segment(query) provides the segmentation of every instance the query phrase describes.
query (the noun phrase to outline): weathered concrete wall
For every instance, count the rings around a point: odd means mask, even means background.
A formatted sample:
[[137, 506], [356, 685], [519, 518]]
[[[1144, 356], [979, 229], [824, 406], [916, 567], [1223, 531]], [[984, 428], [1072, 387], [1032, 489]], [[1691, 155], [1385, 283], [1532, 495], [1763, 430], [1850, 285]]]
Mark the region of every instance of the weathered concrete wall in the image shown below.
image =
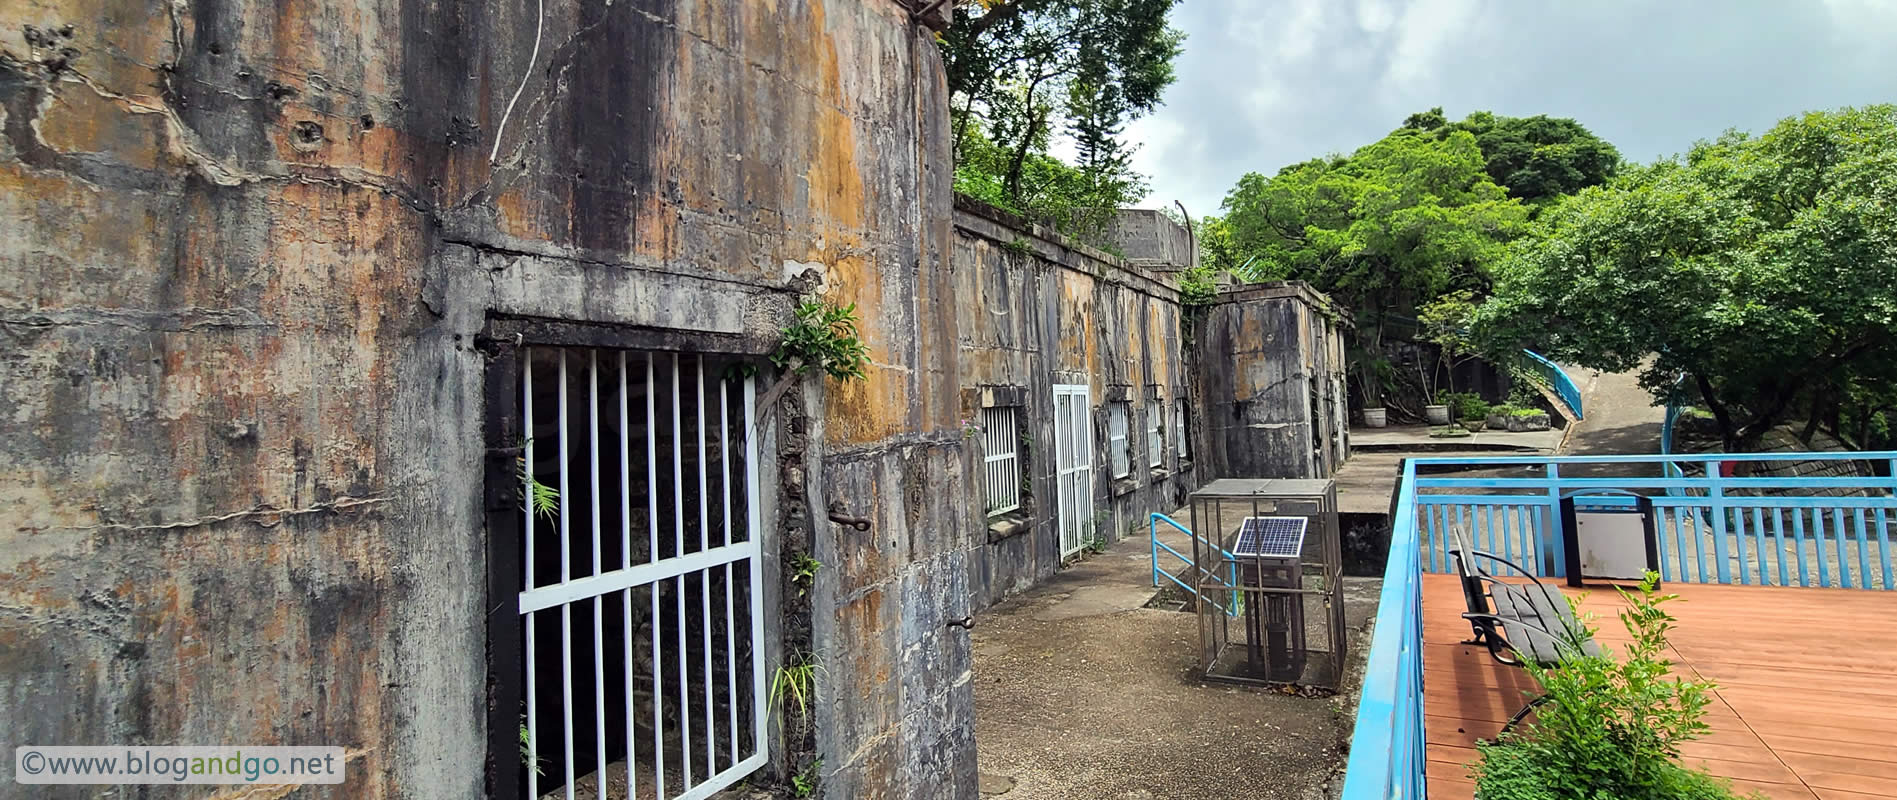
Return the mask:
[[[984, 205], [958, 197], [954, 248], [961, 354], [962, 407], [965, 418], [978, 419], [983, 406], [1017, 406], [1017, 420], [1028, 440], [1024, 452], [1029, 479], [1020, 510], [990, 518], [977, 513], [976, 528], [986, 545], [977, 550], [970, 570], [978, 605], [986, 605], [1048, 577], [1061, 565], [1057, 512], [1053, 384], [1081, 384], [1089, 387], [1089, 434], [1093, 439], [1093, 495], [1085, 522], [1099, 518], [1100, 533], [1109, 541], [1144, 532], [1148, 512], [1170, 512], [1181, 506], [1185, 493], [1200, 484], [1194, 464], [1178, 455], [1170, 415], [1176, 404], [1189, 401], [1189, 376], [1180, 334], [1181, 313], [1176, 288], [1156, 275]], [[1111, 477], [1105, 402], [1129, 400], [1131, 476], [1117, 480]], [[1151, 468], [1145, 428], [1152, 413], [1161, 413], [1166, 435], [1160, 467]]]
[[1180, 271], [1195, 266], [1197, 253], [1190, 232], [1159, 209], [1121, 209], [1116, 214], [1104, 235], [1124, 254], [1127, 263], [1158, 272]]
[[1202, 370], [1207, 477], [1323, 478], [1331, 476], [1348, 455], [1345, 353], [1341, 328], [1343, 317], [1328, 299], [1300, 281], [1223, 287], [1215, 303], [1202, 310], [1195, 339], [1196, 360], [1208, 367]]
[[[813, 628], [827, 661], [817, 704], [826, 794], [837, 797], [973, 797], [974, 773], [966, 635], [940, 623], [961, 614], [973, 537], [959, 413], [944, 87], [931, 35], [893, 0], [547, 2], [537, 62], [535, 5], [427, 1], [49, 0], [0, 7], [0, 470], [0, 751], [23, 743], [340, 744], [351, 752], [349, 783], [303, 790], [307, 797], [473, 797], [483, 792], [486, 551], [481, 514], [485, 359], [472, 345], [494, 314], [585, 321], [710, 336], [709, 346], [757, 351], [773, 340], [807, 271], [827, 297], [858, 304], [873, 362], [867, 382], [814, 390], [808, 495], [813, 520], [835, 499], [877, 523], [860, 537], [819, 521]], [[503, 133], [500, 119], [522, 77], [528, 81]], [[33, 796], [90, 796], [77, 786]]]

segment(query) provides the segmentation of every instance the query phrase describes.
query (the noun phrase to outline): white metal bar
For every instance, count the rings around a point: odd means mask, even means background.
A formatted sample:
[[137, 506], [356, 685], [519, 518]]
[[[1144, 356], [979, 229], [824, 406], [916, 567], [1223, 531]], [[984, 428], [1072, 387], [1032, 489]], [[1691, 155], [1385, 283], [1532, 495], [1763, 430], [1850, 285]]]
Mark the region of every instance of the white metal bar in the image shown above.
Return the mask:
[[[622, 568], [631, 568], [630, 469], [630, 427], [626, 352], [622, 350], [618, 353], [619, 371], [618, 410], [619, 414], [620, 490], [622, 541]], [[626, 754], [626, 796], [629, 800], [636, 796], [637, 788], [635, 771], [636, 755], [634, 740], [635, 699], [632, 672], [634, 662], [632, 616], [632, 589], [622, 590], [624, 631], [622, 677], [625, 696]]]
[[[679, 715], [682, 751], [681, 764], [684, 786], [692, 786], [691, 717], [686, 651], [685, 595], [685, 581], [682, 575], [675, 579], [676, 628], [678, 645], [679, 691]], [[682, 430], [681, 393], [682, 376], [678, 353], [672, 356], [672, 403], [674, 484], [675, 558], [684, 556], [684, 523], [685, 519], [684, 478], [682, 463], [684, 435]]]
[[[725, 578], [725, 599], [728, 727], [730, 742], [729, 752], [734, 765], [738, 760], [738, 730], [735, 655], [735, 623], [733, 582], [734, 578], [731, 561], [724, 564]], [[731, 508], [730, 431], [728, 404], [728, 386], [722, 377], [719, 381], [720, 442], [721, 480], [723, 506], [723, 540], [726, 547], [732, 544]]]
[[[534, 532], [535, 522], [532, 497], [534, 458], [533, 442], [534, 438], [533, 373], [533, 349], [523, 349], [523, 426], [526, 437], [524, 444], [525, 474], [523, 489], [525, 545], [523, 586], [530, 590], [534, 583]], [[525, 620], [526, 699], [529, 761], [527, 765], [529, 796], [538, 798], [538, 754], [535, 652], [535, 626], [533, 613], [522, 610]]]
[[[600, 503], [600, 478], [599, 453], [601, 442], [599, 423], [598, 352], [596, 348], [588, 348], [589, 424], [590, 443], [589, 447], [591, 524], [593, 567], [593, 576], [602, 573], [602, 537]], [[596, 762], [594, 773], [596, 784], [596, 796], [602, 800], [606, 797], [606, 726], [603, 621], [604, 594], [596, 594], [593, 598], [595, 704]]]
[[[710, 570], [698, 572], [700, 581], [702, 657], [704, 681], [707, 775], [716, 775], [716, 740], [711, 652], [710, 595]], [[697, 411], [699, 498], [701, 552], [710, 549], [709, 538], [710, 531], [708, 481], [709, 468], [707, 451], [705, 394], [704, 355], [700, 353], [697, 359]]]
[[[764, 674], [762, 621], [764, 617], [759, 561], [755, 560], [748, 563], [750, 614], [752, 698], [755, 755], [740, 764], [762, 759], [768, 751], [765, 678]], [[757, 501], [759, 484], [758, 463], [758, 449], [755, 408], [755, 378], [746, 377], [744, 381], [743, 404], [746, 426], [744, 469], [746, 474], [747, 539], [754, 543], [758, 541], [762, 525], [760, 505]]]
[[[653, 675], [653, 714], [652, 721], [655, 770], [654, 792], [657, 800], [664, 800], [665, 770], [665, 757], [663, 743], [663, 661], [661, 657], [659, 625], [660, 583], [651, 582], [649, 592], [651, 603], [651, 659]], [[647, 361], [646, 401], [647, 407], [648, 485], [647, 489], [651, 563], [660, 564], [658, 540], [658, 499], [656, 395], [656, 356], [649, 355]]]
[[[561, 347], [559, 360], [558, 415], [559, 424], [560, 482], [559, 512], [560, 516], [561, 576], [563, 582], [570, 578], [570, 531], [568, 417], [569, 411], [567, 350]], [[574, 748], [573, 721], [571, 606], [564, 603], [560, 608], [562, 621], [561, 627], [562, 683], [565, 740], [564, 745], [566, 788], [566, 798], [573, 800], [576, 793], [575, 779], [576, 763]]]
[[764, 765], [767, 756], [761, 749], [759, 752], [732, 767], [677, 795], [673, 800], [704, 800], [736, 783], [743, 778]]

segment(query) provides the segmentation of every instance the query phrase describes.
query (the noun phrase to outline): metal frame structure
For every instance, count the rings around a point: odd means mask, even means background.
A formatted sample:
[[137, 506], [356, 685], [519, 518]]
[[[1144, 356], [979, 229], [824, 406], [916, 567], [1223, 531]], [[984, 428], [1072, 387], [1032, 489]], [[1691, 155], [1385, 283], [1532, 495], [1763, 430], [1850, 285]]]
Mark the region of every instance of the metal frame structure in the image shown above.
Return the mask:
[[1090, 387], [1084, 384], [1057, 384], [1052, 387], [1053, 395], [1056, 466], [1056, 517], [1061, 557], [1065, 558], [1079, 552], [1092, 534], [1093, 489], [1092, 434], [1090, 423]]
[[[768, 756], [760, 458], [755, 379], [722, 368], [740, 363], [736, 358], [638, 348], [639, 344], [677, 345], [670, 337], [653, 340], [619, 330], [502, 321], [477, 342], [491, 355], [488, 383], [489, 675], [489, 796], [542, 796], [541, 763], [556, 771], [567, 798], [588, 782], [597, 797], [622, 768], [627, 796], [698, 800], [727, 788], [766, 763]], [[557, 482], [553, 513], [536, 512], [534, 499], [541, 477]], [[560, 708], [542, 707], [548, 680], [559, 688]], [[560, 651], [556, 676], [541, 661], [550, 647]], [[587, 753], [576, 752], [576, 732], [592, 737]], [[553, 736], [564, 745], [544, 754], [542, 741]], [[536, 375], [558, 386], [535, 388]], [[557, 565], [545, 559], [557, 547]]]
[[1148, 464], [1149, 468], [1160, 468], [1164, 463], [1164, 405], [1162, 400], [1155, 399], [1147, 404]]
[[1115, 479], [1129, 477], [1132, 473], [1133, 461], [1130, 450], [1131, 402], [1124, 400], [1111, 400], [1106, 403], [1107, 429], [1106, 443], [1109, 451], [1110, 477]]
[[986, 496], [986, 514], [993, 515], [1015, 510], [1020, 507], [1021, 489], [1021, 469], [1019, 459], [1019, 439], [1016, 408], [1008, 406], [982, 408], [982, 429], [981, 438], [984, 456], [984, 489]]
[[[1189, 495], [1193, 551], [1194, 592], [1198, 595], [1199, 669], [1206, 679], [1253, 685], [1289, 684], [1336, 689], [1342, 681], [1347, 647], [1342, 597], [1342, 551], [1335, 483], [1327, 479], [1228, 479], [1216, 480]], [[1295, 680], [1262, 677], [1229, 663], [1233, 624], [1250, 625], [1245, 609], [1268, 607], [1270, 597], [1297, 596], [1304, 625], [1321, 624], [1324, 635], [1322, 645], [1309, 644], [1310, 666]], [[1310, 520], [1298, 569], [1298, 588], [1246, 584], [1240, 573], [1247, 559], [1232, 554], [1233, 541], [1244, 517], [1303, 516]]]

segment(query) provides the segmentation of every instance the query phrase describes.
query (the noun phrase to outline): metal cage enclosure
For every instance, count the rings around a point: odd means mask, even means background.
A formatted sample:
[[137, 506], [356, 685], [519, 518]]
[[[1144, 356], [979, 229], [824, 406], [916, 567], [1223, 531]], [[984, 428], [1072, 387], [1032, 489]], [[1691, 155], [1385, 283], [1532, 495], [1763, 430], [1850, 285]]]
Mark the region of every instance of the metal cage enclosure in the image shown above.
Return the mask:
[[[1286, 686], [1337, 691], [1343, 676], [1347, 645], [1342, 597], [1342, 551], [1334, 481], [1312, 479], [1220, 479], [1189, 495], [1195, 573], [1198, 577], [1199, 670], [1207, 680], [1253, 685]], [[1293, 548], [1279, 553], [1265, 543], [1273, 541]], [[1254, 534], [1239, 539], [1249, 527]]]

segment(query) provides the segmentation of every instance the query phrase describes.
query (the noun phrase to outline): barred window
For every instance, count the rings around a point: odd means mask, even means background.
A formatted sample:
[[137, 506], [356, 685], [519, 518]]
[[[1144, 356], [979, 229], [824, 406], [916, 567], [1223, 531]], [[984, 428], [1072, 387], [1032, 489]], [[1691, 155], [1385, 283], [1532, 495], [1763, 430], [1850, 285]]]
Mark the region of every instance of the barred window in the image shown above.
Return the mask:
[[1186, 408], [1184, 402], [1175, 400], [1173, 411], [1173, 422], [1175, 446], [1180, 460], [1191, 458], [1190, 442], [1187, 433]]
[[1108, 404], [1108, 446], [1111, 462], [1112, 475], [1115, 479], [1130, 476], [1129, 429], [1130, 403], [1125, 401], [1113, 401]]
[[1011, 406], [982, 409], [982, 439], [984, 455], [984, 483], [987, 513], [993, 515], [1017, 509], [1020, 505], [1021, 477], [1016, 420], [1016, 409]]
[[1155, 468], [1161, 467], [1163, 462], [1164, 444], [1164, 427], [1163, 402], [1155, 400], [1148, 407], [1146, 420], [1148, 436], [1149, 466]]

